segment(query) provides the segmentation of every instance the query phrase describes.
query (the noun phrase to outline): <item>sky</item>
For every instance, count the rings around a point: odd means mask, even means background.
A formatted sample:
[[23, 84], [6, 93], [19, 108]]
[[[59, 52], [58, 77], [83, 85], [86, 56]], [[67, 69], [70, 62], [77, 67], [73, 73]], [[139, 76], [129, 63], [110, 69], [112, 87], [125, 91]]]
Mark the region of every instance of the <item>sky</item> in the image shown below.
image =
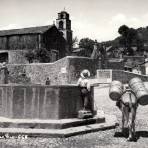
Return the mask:
[[148, 26], [148, 0], [0, 0], [0, 30], [11, 29], [30, 27], [37, 26], [51, 25], [55, 21], [57, 17], [57, 13], [65, 9], [70, 15], [70, 18], [72, 22], [73, 37], [77, 37], [80, 41], [81, 38], [88, 37], [94, 40], [96, 39], [98, 42], [112, 40], [118, 36], [119, 36], [118, 31], [119, 27], [124, 24], [130, 27], [136, 28], [140, 27], [144, 27]]

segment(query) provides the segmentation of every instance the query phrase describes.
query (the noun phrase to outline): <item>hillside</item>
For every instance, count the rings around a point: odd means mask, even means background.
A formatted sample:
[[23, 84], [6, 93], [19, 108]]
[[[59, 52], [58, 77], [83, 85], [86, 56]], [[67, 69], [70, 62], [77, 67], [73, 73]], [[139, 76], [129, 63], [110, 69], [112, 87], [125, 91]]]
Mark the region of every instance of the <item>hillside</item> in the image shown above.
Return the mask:
[[[143, 42], [144, 44], [148, 45], [148, 26], [146, 27], [141, 27], [137, 29], [136, 29], [138, 33], [138, 35]], [[120, 36], [114, 39], [114, 40], [103, 42], [106, 46], [110, 46], [117, 47], [121, 46], [119, 43], [119, 41], [121, 37]]]
[[143, 39], [144, 43], [147, 43], [148, 45], [148, 26], [144, 28], [142, 28], [142, 27], [137, 29], [138, 32], [142, 39]]

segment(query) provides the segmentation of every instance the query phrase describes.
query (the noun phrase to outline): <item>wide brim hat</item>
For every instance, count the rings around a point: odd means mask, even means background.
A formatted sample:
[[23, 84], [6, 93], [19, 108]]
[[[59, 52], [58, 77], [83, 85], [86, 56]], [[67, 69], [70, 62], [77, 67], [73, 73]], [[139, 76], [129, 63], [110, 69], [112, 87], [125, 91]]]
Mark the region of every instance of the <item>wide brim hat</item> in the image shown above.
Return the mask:
[[90, 73], [89, 70], [85, 69], [81, 72], [80, 76], [84, 78], [90, 77]]

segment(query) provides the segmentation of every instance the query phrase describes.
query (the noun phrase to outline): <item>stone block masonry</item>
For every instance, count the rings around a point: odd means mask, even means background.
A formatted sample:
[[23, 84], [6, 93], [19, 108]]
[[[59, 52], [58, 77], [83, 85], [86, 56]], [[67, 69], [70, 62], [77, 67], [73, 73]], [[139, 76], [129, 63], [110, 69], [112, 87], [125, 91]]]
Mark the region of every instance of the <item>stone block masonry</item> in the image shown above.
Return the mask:
[[70, 85], [53, 86], [33, 85], [28, 85], [10, 84], [0, 85], [0, 116], [16, 119], [59, 119], [72, 118], [76, 118], [79, 110], [82, 109], [82, 102], [80, 92], [80, 90], [78, 86]]
[[94, 59], [83, 57], [70, 57], [69, 60], [68, 71], [69, 69], [68, 74], [68, 81], [70, 84], [75, 83], [76, 83], [78, 79], [80, 76], [81, 71], [85, 69], [88, 69], [90, 71], [91, 75], [91, 77], [94, 77], [96, 75], [97, 63]]
[[62, 74], [61, 69], [63, 66], [66, 70], [68, 64], [67, 59], [68, 58], [63, 58], [65, 59], [62, 59], [53, 63], [41, 63], [23, 64], [8, 64], [9, 78], [9, 83], [17, 83], [21, 84], [24, 83], [39, 84], [43, 84], [44, 86], [47, 77], [49, 77], [50, 81], [51, 81], [51, 85], [63, 84], [67, 84], [67, 73], [63, 73]]
[[27, 58], [26, 60], [25, 55], [27, 51], [27, 50], [0, 50], [0, 56], [2, 61], [0, 61], [1, 62], [5, 62], [3, 61], [7, 62], [6, 61], [9, 63], [13, 64], [17, 63], [21, 64], [28, 63]]
[[60, 85], [71, 84], [76, 83], [77, 80], [80, 75], [80, 73], [83, 69], [87, 69], [90, 70], [91, 74], [91, 76], [94, 76], [96, 72], [96, 61], [90, 58], [73, 56], [69, 56], [52, 63], [42, 63], [22, 64], [8, 64], [9, 76], [9, 83], [22, 83], [41, 84], [45, 84], [46, 79], [48, 76], [51, 82], [50, 84], [53, 85]]

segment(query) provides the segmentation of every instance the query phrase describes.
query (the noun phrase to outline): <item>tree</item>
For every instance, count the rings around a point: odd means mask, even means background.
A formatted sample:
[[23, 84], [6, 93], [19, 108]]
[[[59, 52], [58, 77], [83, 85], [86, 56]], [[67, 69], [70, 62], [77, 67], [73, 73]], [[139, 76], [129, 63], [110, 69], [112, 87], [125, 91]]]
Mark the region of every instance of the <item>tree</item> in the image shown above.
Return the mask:
[[33, 50], [28, 50], [25, 55], [26, 59], [30, 62], [28, 63], [32, 63], [35, 58], [35, 55]]
[[121, 36], [120, 41], [119, 39], [119, 43], [125, 47], [125, 54], [132, 55], [134, 54], [132, 47], [134, 45], [139, 46], [136, 44], [140, 43], [138, 41], [138, 35], [137, 30], [136, 30], [132, 28], [127, 27], [129, 26], [123, 25], [119, 27], [118, 32]]
[[39, 49], [35, 49], [34, 53], [35, 51], [35, 56], [38, 61], [39, 59], [39, 62], [44, 63], [49, 63], [50, 61], [50, 52], [45, 48], [41, 48]]
[[82, 48], [84, 48], [86, 52], [85, 52], [87, 57], [90, 57], [93, 50], [95, 41], [91, 39], [87, 38], [82, 38], [79, 43], [79, 47]]
[[138, 36], [136, 43], [137, 41], [137, 51], [142, 52], [144, 51], [144, 42], [142, 38]]
[[31, 63], [35, 60], [37, 60], [42, 63], [46, 63], [50, 62], [50, 53], [47, 49], [43, 48], [39, 48], [41, 49], [28, 50], [28, 51], [25, 55], [25, 56], [29, 62], [30, 63]]
[[129, 27], [125, 25], [123, 25], [119, 27], [118, 32], [120, 34], [125, 37], [127, 37], [128, 31], [129, 31]]
[[137, 46], [137, 41], [136, 43], [137, 39], [137, 31], [135, 29], [131, 28], [128, 30], [127, 39], [127, 49], [130, 54], [131, 55], [135, 54], [133, 53], [133, 49], [132, 48], [131, 49], [132, 45], [136, 44], [134, 45]]
[[72, 40], [72, 44], [71, 47], [75, 47], [78, 42], [78, 38], [76, 37], [75, 36]]

